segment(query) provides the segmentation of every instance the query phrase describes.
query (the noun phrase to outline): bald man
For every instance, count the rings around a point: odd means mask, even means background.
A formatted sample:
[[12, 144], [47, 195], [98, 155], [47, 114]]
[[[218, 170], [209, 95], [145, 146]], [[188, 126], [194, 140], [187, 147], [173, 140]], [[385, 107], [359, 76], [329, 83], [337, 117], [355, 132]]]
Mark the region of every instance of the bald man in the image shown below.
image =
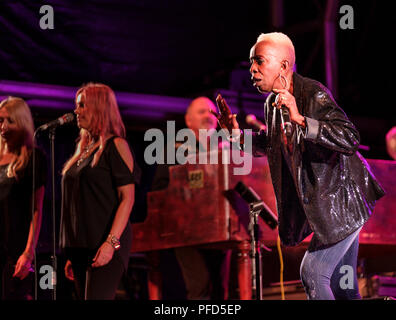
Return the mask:
[[396, 126], [394, 127], [393, 127], [387, 132], [386, 137], [386, 143], [387, 151], [390, 157], [394, 160], [396, 160]]
[[197, 140], [199, 136], [199, 129], [205, 129], [209, 130], [212, 129], [216, 129], [217, 125], [217, 121], [216, 117], [212, 114], [211, 110], [216, 112], [216, 107], [210, 99], [206, 97], [199, 97], [194, 99], [188, 107], [186, 111], [185, 118], [185, 122], [188, 128], [194, 131]]
[[[228, 268], [227, 252], [222, 250], [200, 249], [193, 247], [183, 247], [179, 248], [175, 248], [174, 252], [181, 270], [185, 285], [188, 300], [196, 300], [223, 299], [227, 285], [226, 280], [227, 272], [222, 272]], [[198, 97], [191, 102], [186, 111], [185, 116], [185, 122], [187, 127], [193, 131], [196, 139], [196, 151], [204, 152], [209, 145], [210, 134], [199, 136], [199, 130], [204, 129], [208, 130], [217, 128], [217, 120], [211, 111], [216, 111], [216, 107], [212, 101], [206, 97]], [[160, 190], [166, 188], [169, 182], [169, 165], [158, 165], [151, 190]], [[188, 215], [188, 209], [185, 214]], [[175, 147], [180, 147], [180, 144]], [[199, 139], [205, 139], [204, 141]]]
[[[292, 41], [283, 33], [260, 34], [250, 53], [250, 71], [253, 84], [261, 93], [269, 93], [264, 108], [267, 132], [261, 131], [253, 137], [253, 155], [267, 154], [273, 186], [276, 195], [279, 225], [279, 234], [283, 244], [289, 246], [297, 245], [306, 237], [313, 232], [313, 237], [301, 264], [300, 272], [302, 281], [309, 299], [359, 299], [356, 271], [359, 232], [372, 213], [375, 202], [385, 194], [365, 160], [357, 151], [360, 142], [359, 134], [355, 127], [335, 101], [327, 88], [317, 81], [303, 77], [293, 71], [295, 60], [295, 51]], [[230, 119], [219, 119], [221, 127], [239, 129], [235, 115], [230, 115]], [[243, 132], [240, 140], [243, 145]], [[350, 280], [346, 284], [345, 277]]]

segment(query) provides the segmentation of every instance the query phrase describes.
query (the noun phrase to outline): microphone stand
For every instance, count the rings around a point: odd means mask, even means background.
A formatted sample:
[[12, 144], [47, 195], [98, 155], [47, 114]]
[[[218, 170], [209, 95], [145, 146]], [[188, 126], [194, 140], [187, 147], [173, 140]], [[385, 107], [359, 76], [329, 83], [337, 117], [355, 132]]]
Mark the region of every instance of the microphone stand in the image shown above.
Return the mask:
[[[31, 209], [32, 229], [33, 235], [34, 237], [35, 231], [34, 217], [35, 211], [35, 196], [36, 190], [35, 186], [36, 172], [35, 145], [35, 139], [37, 131], [37, 129], [34, 133], [33, 138], [32, 159], [32, 190]], [[38, 238], [35, 244], [33, 255], [34, 255], [33, 262], [34, 260], [34, 300], [38, 300], [37, 279], [38, 281], [37, 272], [37, 261], [36, 252], [37, 250]]]
[[[56, 126], [49, 129], [51, 167], [52, 203], [52, 221], [53, 243], [53, 251], [51, 259], [52, 261], [52, 266], [51, 283], [53, 288], [52, 295], [53, 300], [56, 300], [56, 278], [57, 268], [56, 245], [56, 219], [55, 196], [55, 155], [54, 151], [55, 133]], [[32, 178], [33, 183], [32, 188], [33, 192], [32, 199], [32, 221], [34, 221], [35, 197], [36, 162], [35, 152], [35, 148], [33, 148], [32, 155], [32, 165], [33, 169]], [[38, 292], [37, 285], [38, 279], [37, 272], [37, 268], [36, 245], [34, 255], [35, 292], [34, 295], [35, 300], [39, 299], [38, 298]], [[34, 133], [33, 139], [36, 140], [36, 134], [40, 131], [39, 127]], [[33, 224], [33, 235], [34, 233], [34, 226]]]
[[[40, 131], [49, 129], [50, 149], [51, 159], [51, 163], [52, 205], [52, 218], [53, 250], [51, 259], [52, 261], [52, 271], [51, 278], [52, 296], [53, 300], [56, 300], [57, 288], [57, 265], [56, 242], [56, 216], [55, 193], [55, 131], [57, 126], [70, 122], [74, 119], [74, 115], [72, 113], [68, 113], [54, 121], [43, 125], [36, 129], [34, 133], [34, 140], [36, 135]], [[36, 253], [35, 256], [35, 298], [37, 301], [37, 274]], [[34, 148], [33, 151], [33, 192], [35, 188], [35, 177], [34, 173], [35, 169], [35, 165]], [[34, 216], [34, 198], [32, 201], [32, 219]]]
[[264, 208], [262, 201], [258, 201], [249, 204], [249, 214], [250, 220], [249, 225], [249, 229], [251, 237], [251, 246], [252, 268], [252, 288], [253, 294], [256, 298], [256, 300], [262, 300], [262, 269], [261, 248], [259, 240], [259, 227], [258, 218], [261, 212]]
[[53, 267], [51, 280], [53, 288], [52, 295], [53, 300], [56, 300], [56, 287], [57, 267], [56, 244], [56, 218], [55, 195], [55, 139], [55, 133], [56, 127], [52, 127], [49, 131], [50, 147], [51, 159], [51, 163], [52, 195], [52, 219], [53, 245], [52, 266]]

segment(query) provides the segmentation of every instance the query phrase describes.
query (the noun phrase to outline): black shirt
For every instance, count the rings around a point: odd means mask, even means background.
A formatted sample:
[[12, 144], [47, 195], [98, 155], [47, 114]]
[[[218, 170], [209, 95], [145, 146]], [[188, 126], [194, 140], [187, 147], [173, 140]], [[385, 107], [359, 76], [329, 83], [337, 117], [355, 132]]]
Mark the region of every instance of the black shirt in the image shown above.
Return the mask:
[[[61, 248], [84, 248], [97, 250], [105, 240], [110, 230], [117, 210], [120, 202], [118, 196], [117, 187], [129, 184], [137, 183], [136, 169], [132, 174], [119, 153], [114, 142], [115, 136], [107, 140], [102, 154], [96, 166], [91, 168], [94, 155], [98, 148], [88, 157], [81, 162], [79, 167], [75, 162], [62, 178], [62, 210], [60, 244]], [[124, 244], [123, 241], [130, 238], [130, 225], [129, 222], [120, 239], [122, 248]]]
[[[18, 180], [14, 177], [10, 178], [7, 175], [8, 164], [0, 166], [0, 242], [1, 254], [5, 254], [15, 259], [21, 255], [25, 249], [29, 233], [30, 224], [32, 219], [32, 206], [33, 163], [31, 155], [27, 165], [23, 170], [17, 172]], [[35, 188], [36, 190], [45, 185], [47, 172], [46, 159], [44, 153], [36, 147], [35, 152]]]

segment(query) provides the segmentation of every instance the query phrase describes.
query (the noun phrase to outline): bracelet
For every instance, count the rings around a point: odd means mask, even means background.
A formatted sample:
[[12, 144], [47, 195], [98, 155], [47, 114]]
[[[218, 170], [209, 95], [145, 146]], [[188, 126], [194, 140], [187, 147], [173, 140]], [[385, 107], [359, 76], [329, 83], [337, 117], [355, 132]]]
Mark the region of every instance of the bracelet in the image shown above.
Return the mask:
[[235, 136], [230, 135], [227, 139], [228, 141], [233, 142], [233, 143], [238, 141], [243, 133], [243, 132], [241, 129], [238, 134]]
[[106, 241], [108, 243], [113, 247], [116, 251], [120, 249], [121, 246], [120, 241], [119, 239], [110, 233], [107, 238]]

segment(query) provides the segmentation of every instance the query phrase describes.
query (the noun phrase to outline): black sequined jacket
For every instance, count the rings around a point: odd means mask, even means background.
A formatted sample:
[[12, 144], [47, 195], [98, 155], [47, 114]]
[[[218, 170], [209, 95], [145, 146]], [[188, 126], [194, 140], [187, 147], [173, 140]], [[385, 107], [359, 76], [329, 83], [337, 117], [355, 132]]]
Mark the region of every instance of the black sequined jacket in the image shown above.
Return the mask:
[[306, 129], [294, 124], [291, 137], [287, 140], [281, 129], [281, 118], [279, 110], [273, 107], [274, 94], [269, 95], [265, 104], [265, 117], [268, 131], [253, 135], [253, 151], [255, 156], [266, 154], [268, 158], [273, 186], [276, 195], [280, 237], [283, 244], [291, 246], [298, 244], [313, 231], [315, 240], [319, 246], [332, 244], [344, 239], [364, 224], [372, 213], [376, 201], [385, 194], [374, 176], [367, 162], [357, 151], [360, 141], [359, 133], [340, 107], [336, 103], [328, 89], [318, 82], [293, 73], [293, 92], [299, 112], [306, 118]]

